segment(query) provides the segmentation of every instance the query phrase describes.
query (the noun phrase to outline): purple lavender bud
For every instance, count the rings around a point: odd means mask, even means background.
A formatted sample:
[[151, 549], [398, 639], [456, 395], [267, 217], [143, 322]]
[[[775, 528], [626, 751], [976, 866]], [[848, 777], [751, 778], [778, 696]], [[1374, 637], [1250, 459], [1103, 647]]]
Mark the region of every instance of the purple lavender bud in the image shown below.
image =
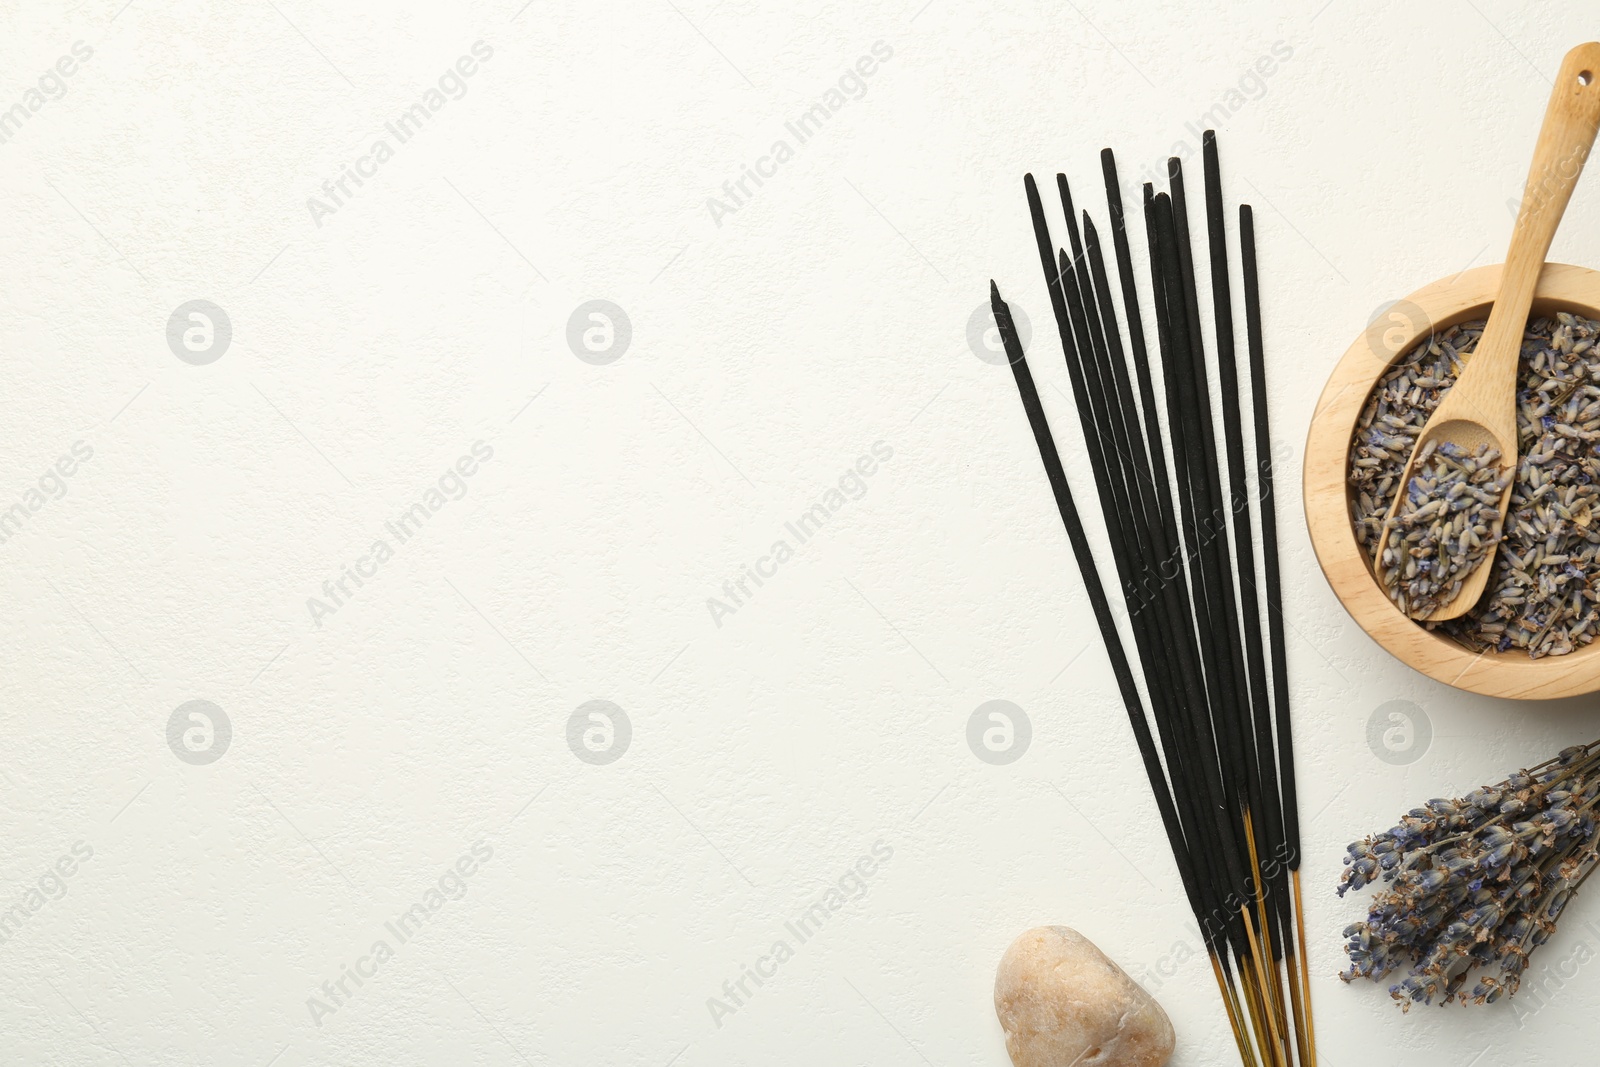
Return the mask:
[[1512, 844], [1508, 843], [1499, 846], [1487, 853], [1480, 861], [1480, 867], [1494, 868], [1505, 865], [1511, 858]]

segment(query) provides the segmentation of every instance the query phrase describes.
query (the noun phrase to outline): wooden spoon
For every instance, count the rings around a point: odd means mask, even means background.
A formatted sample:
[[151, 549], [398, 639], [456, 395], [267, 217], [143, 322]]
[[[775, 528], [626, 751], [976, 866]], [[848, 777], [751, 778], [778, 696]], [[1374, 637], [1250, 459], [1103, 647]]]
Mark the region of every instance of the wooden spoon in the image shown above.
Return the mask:
[[[1486, 443], [1499, 451], [1501, 474], [1516, 469], [1518, 458], [1516, 391], [1522, 341], [1535, 287], [1547, 253], [1600, 126], [1600, 42], [1579, 45], [1565, 56], [1547, 107], [1493, 306], [1481, 337], [1454, 386], [1450, 388], [1419, 435], [1380, 534], [1382, 546], [1387, 547], [1390, 525], [1407, 496], [1418, 454], [1428, 444], [1453, 443], [1471, 454]], [[1498, 552], [1491, 552], [1463, 579], [1459, 595], [1424, 618], [1430, 622], [1462, 616], [1482, 597]], [[1499, 503], [1500, 523], [1504, 523], [1511, 493], [1509, 478]]]

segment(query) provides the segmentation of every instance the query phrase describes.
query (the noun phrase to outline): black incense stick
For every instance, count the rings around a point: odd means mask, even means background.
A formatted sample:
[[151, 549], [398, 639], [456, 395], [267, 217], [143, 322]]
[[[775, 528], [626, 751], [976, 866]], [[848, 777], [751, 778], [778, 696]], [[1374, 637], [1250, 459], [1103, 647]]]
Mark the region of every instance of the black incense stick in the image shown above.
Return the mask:
[[1288, 868], [1292, 871], [1300, 868], [1299, 824], [1290, 714], [1290, 703], [1275, 506], [1274, 473], [1266, 389], [1262, 327], [1253, 215], [1250, 205], [1240, 205], [1240, 226], [1250, 374], [1252, 382], [1254, 429], [1257, 452], [1259, 508], [1271, 654], [1271, 671], [1277, 720], [1277, 733]]
[[[1274, 469], [1267, 401], [1260, 299], [1253, 214], [1250, 205], [1240, 205], [1240, 237], [1246, 313], [1247, 342], [1252, 388], [1253, 421], [1258, 473], [1258, 497], [1274, 703], [1277, 737], [1285, 859], [1292, 887], [1295, 929], [1291, 940], [1286, 922], [1285, 945], [1294, 946], [1297, 963], [1291, 960], [1291, 982], [1297, 965], [1300, 980], [1293, 1006], [1304, 1015], [1299, 1036], [1302, 1057], [1315, 1061], [1315, 1040], [1299, 872], [1301, 861], [1300, 832], [1292, 733], [1274, 488]], [[1290, 903], [1282, 901], [1280, 911]]]
[[1241, 207], [1241, 243], [1263, 581], [1258, 583], [1241, 379], [1235, 343], [1220, 168], [1214, 134], [1203, 136], [1206, 230], [1220, 415], [1213, 413], [1212, 375], [1201, 330], [1195, 258], [1189, 235], [1181, 162], [1169, 159], [1169, 192], [1143, 191], [1155, 324], [1154, 348], [1147, 337], [1114, 157], [1108, 148], [1101, 157], [1117, 272], [1114, 286], [1100, 233], [1088, 211], [1077, 214], [1065, 174], [1056, 175], [1068, 248], [1056, 246], [1032, 175], [1023, 181], [1039, 254], [1131, 637], [1124, 645], [1009, 310], [992, 283], [990, 299], [1014, 378], [1091, 603], [1190, 907], [1197, 918], [1243, 1062], [1274, 1067], [1315, 1065], [1298, 870], [1300, 851], [1256, 256], [1252, 217]]

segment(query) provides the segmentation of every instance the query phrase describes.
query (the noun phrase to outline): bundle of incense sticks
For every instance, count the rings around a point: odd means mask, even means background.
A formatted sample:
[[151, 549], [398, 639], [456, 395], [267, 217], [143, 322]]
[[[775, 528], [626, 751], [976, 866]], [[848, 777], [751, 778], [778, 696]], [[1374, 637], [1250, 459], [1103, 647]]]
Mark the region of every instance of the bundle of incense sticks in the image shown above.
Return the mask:
[[[1169, 159], [1167, 191], [1144, 185], [1144, 211], [1159, 354], [1148, 350], [1115, 162], [1110, 148], [1101, 157], [1121, 305], [1120, 319], [1099, 232], [1086, 211], [1078, 221], [1065, 175], [1056, 177], [1071, 254], [1052, 241], [1038, 187], [1030, 173], [1023, 183], [1133, 646], [1125, 648], [1009, 309], [991, 282], [993, 311], [1019, 393], [1098, 623], [1186, 896], [1200, 927], [1243, 1063], [1271, 1067], [1316, 1064], [1299, 874], [1300, 849], [1255, 241], [1251, 207], [1238, 208], [1250, 396], [1242, 397], [1215, 133], [1203, 135], [1204, 189], [1220, 418], [1213, 410], [1212, 367], [1203, 338], [1181, 160]], [[1243, 437], [1248, 427], [1253, 436], [1254, 490]], [[1259, 558], [1251, 512], [1260, 523]]]

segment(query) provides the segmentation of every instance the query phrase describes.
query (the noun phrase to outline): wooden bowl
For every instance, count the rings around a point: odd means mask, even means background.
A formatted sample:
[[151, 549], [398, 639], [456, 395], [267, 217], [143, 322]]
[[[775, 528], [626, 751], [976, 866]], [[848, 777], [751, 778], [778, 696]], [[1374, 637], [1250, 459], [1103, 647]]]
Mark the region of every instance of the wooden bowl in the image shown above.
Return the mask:
[[[1486, 695], [1522, 699], [1550, 699], [1600, 692], [1600, 640], [1566, 655], [1531, 659], [1525, 650], [1474, 653], [1444, 635], [1426, 630], [1399, 610], [1383, 591], [1353, 529], [1347, 471], [1356, 422], [1379, 379], [1399, 357], [1434, 330], [1488, 315], [1502, 268], [1491, 264], [1430, 284], [1393, 305], [1352, 344], [1336, 366], [1313, 413], [1306, 447], [1303, 488], [1308, 528], [1317, 558], [1334, 592], [1359, 625], [1385, 649], [1412, 668], [1455, 687]], [[1600, 272], [1572, 265], [1546, 264], [1540, 276], [1533, 305], [1533, 314], [1567, 311], [1600, 320]]]

